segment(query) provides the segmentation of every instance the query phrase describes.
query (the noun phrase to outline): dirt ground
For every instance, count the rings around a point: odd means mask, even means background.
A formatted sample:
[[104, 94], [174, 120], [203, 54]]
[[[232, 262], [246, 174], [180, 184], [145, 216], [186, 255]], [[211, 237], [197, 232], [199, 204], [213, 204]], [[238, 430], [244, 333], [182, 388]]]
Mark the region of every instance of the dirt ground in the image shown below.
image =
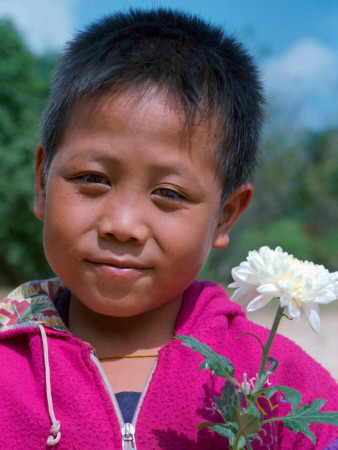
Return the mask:
[[[283, 318], [277, 332], [286, 336], [294, 341], [316, 360], [322, 364], [332, 375], [338, 382], [338, 301], [329, 304], [321, 306], [321, 330], [318, 335], [311, 329], [307, 320], [304, 316], [300, 322], [290, 321]], [[260, 311], [252, 313], [248, 313], [248, 318], [254, 322], [266, 327], [271, 327], [275, 312], [275, 305], [265, 307]], [[0, 300], [11, 290], [9, 289], [0, 288]]]

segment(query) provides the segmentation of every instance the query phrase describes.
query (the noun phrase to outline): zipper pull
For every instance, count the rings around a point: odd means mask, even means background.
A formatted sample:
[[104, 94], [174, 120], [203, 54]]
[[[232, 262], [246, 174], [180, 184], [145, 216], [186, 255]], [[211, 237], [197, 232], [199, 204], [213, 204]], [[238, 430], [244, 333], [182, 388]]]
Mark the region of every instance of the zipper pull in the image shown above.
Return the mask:
[[131, 449], [136, 450], [135, 434], [135, 430], [134, 426], [130, 423], [125, 423], [121, 430], [122, 434], [122, 449], [125, 450], [129, 450]]

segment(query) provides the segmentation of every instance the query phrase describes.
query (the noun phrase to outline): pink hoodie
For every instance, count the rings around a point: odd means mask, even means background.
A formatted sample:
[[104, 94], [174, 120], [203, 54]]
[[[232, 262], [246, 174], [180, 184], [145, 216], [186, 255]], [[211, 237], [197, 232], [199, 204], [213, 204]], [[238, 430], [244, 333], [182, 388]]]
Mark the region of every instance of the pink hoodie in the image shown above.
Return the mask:
[[[0, 303], [0, 356], [2, 363], [0, 401], [0, 439], [5, 449], [42, 449], [47, 447], [47, 438], [51, 435], [51, 443], [57, 440], [54, 449], [121, 449], [123, 444], [121, 430], [123, 424], [111, 388], [107, 383], [91, 346], [73, 337], [63, 323], [54, 306], [55, 300], [64, 288], [58, 279], [41, 282], [32, 282], [21, 286]], [[173, 340], [160, 350], [157, 364], [144, 391], [133, 421], [137, 450], [163, 449], [167, 450], [226, 449], [224, 438], [204, 430], [197, 431], [197, 425], [202, 421], [221, 421], [212, 395], [220, 393], [224, 380], [212, 375], [209, 370], [197, 371], [203, 357], [183, 346], [178, 340]], [[246, 371], [249, 381], [253, 380], [258, 370], [261, 352], [259, 344], [250, 336], [236, 337], [243, 332], [251, 332], [266, 340], [269, 331], [248, 321], [238, 305], [230, 302], [222, 287], [208, 282], [194, 282], [184, 293], [183, 302], [176, 324], [176, 333], [194, 336], [231, 360], [239, 377]], [[288, 385], [302, 391], [304, 403], [319, 398], [329, 399], [323, 409], [336, 410], [338, 403], [338, 386], [329, 373], [291, 341], [279, 335], [272, 348], [271, 355], [279, 360], [279, 367], [271, 377], [271, 383]], [[260, 438], [253, 441], [253, 449], [321, 449], [338, 437], [338, 428], [325, 425], [310, 426], [317, 438], [316, 447], [302, 433], [294, 434], [283, 427], [280, 421], [261, 429]], [[280, 394], [276, 394], [270, 402], [262, 401], [260, 407], [265, 415], [279, 415], [287, 411], [287, 405], [280, 401]], [[133, 440], [124, 440], [124, 448], [132, 448]]]

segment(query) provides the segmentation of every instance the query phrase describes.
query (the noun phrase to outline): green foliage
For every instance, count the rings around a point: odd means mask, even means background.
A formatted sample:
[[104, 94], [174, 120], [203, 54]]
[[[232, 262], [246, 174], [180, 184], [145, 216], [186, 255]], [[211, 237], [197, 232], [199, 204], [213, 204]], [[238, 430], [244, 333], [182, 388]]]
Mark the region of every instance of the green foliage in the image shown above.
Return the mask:
[[236, 395], [235, 389], [233, 383], [230, 381], [226, 381], [221, 393], [221, 397], [214, 396], [214, 399], [217, 405], [218, 410], [225, 422], [232, 422], [233, 408], [240, 407], [244, 395]]
[[[233, 408], [233, 419], [238, 425], [238, 433], [244, 437], [249, 437], [254, 433], [259, 431], [261, 426], [260, 421], [259, 415], [257, 414], [248, 413], [246, 408], [246, 412], [242, 413], [239, 408]], [[257, 413], [257, 407], [255, 411]]]
[[200, 369], [208, 369], [212, 370], [215, 375], [226, 378], [232, 379], [234, 374], [234, 368], [231, 362], [226, 358], [222, 356], [215, 353], [210, 347], [205, 344], [200, 343], [197, 339], [191, 336], [189, 337], [182, 335], [174, 336], [181, 340], [183, 345], [187, 346], [192, 349], [196, 351], [205, 357], [205, 361], [201, 364]]
[[291, 404], [291, 411], [287, 416], [283, 417], [283, 424], [288, 428], [295, 433], [301, 432], [311, 439], [312, 442], [315, 443], [315, 436], [309, 429], [309, 425], [316, 423], [329, 424], [338, 426], [338, 414], [335, 412], [324, 412], [320, 413], [318, 412], [326, 402], [326, 400], [318, 399], [313, 402], [309, 405], [307, 404], [300, 407], [299, 406], [301, 402], [301, 393], [292, 388], [284, 386], [272, 386], [264, 390], [265, 395], [268, 399], [275, 393], [279, 391], [283, 393], [287, 402]]
[[0, 241], [1, 249], [0, 272], [0, 283], [17, 284], [22, 282], [26, 279], [45, 277], [51, 274], [43, 254], [42, 241], [42, 229], [41, 225], [32, 213], [34, 197], [34, 158], [36, 145], [39, 139], [39, 132], [38, 128], [41, 114], [48, 92], [48, 75], [55, 59], [50, 54], [38, 59], [30, 52], [17, 32], [10, 22], [6, 20], [0, 20], [0, 180], [0, 196], [2, 200], [0, 206]]
[[[283, 421], [283, 425], [295, 433], [301, 432], [309, 438], [315, 444], [315, 436], [308, 427], [313, 423], [329, 424], [338, 426], [338, 412], [318, 412], [327, 400], [317, 399], [311, 403], [300, 406], [301, 400], [301, 392], [286, 386], [273, 386], [266, 388], [262, 387], [271, 372], [260, 369], [255, 386], [251, 390], [247, 385], [244, 389], [235, 377], [234, 368], [230, 360], [218, 354], [205, 344], [190, 336], [179, 335], [175, 337], [183, 342], [181, 343], [202, 355], [205, 359], [199, 369], [211, 369], [213, 375], [225, 378], [225, 383], [221, 393], [221, 397], [214, 396], [218, 411], [224, 422], [217, 423], [209, 422], [202, 422], [197, 429], [209, 428], [209, 431], [213, 431], [228, 439], [230, 448], [234, 450], [251, 449], [251, 441], [255, 439], [262, 426], [267, 423], [277, 421]], [[265, 420], [256, 406], [259, 397], [264, 396], [268, 399], [277, 392], [281, 392], [291, 407], [291, 412], [285, 416], [272, 418]], [[269, 360], [276, 370], [278, 361], [268, 356], [270, 345], [266, 344], [263, 348], [262, 361]], [[268, 342], [274, 338], [277, 328], [271, 330]], [[261, 363], [261, 368], [266, 365]]]
[[338, 221], [338, 209], [336, 204], [338, 193], [338, 129], [332, 129], [316, 132], [302, 130], [291, 135], [287, 130], [279, 131], [274, 128], [267, 131], [263, 144], [262, 158], [254, 183], [255, 191], [252, 203], [230, 234], [230, 246], [222, 251], [216, 250], [212, 252], [208, 262], [208, 275], [216, 281], [225, 281], [229, 279], [231, 268], [237, 265], [244, 259], [249, 250], [257, 249], [264, 244], [272, 248], [280, 245], [287, 253], [295, 254], [298, 258], [311, 260], [318, 264], [323, 264], [330, 270], [335, 270], [338, 257], [338, 233], [336, 225]]
[[296, 433], [301, 432], [311, 439], [311, 440], [314, 445], [316, 441], [315, 436], [309, 429], [309, 425], [313, 423], [329, 424], [333, 425], [338, 426], [338, 413], [330, 411], [328, 412], [318, 412], [325, 403], [327, 401], [322, 399], [317, 399], [310, 404], [306, 404], [302, 406], [296, 410], [291, 411], [289, 415], [285, 416], [282, 418], [284, 426], [291, 430], [292, 432]]
[[210, 431], [214, 431], [221, 435], [221, 436], [225, 437], [229, 439], [229, 444], [232, 445], [234, 444], [236, 434], [237, 434], [238, 429], [231, 423], [226, 423], [222, 424], [211, 424], [213, 425]]
[[279, 391], [283, 393], [287, 402], [290, 403], [292, 410], [293, 411], [297, 409], [301, 401], [301, 396], [300, 392], [292, 388], [284, 386], [271, 386], [273, 387], [266, 388], [265, 391], [265, 395], [267, 399], [268, 399], [275, 393]]

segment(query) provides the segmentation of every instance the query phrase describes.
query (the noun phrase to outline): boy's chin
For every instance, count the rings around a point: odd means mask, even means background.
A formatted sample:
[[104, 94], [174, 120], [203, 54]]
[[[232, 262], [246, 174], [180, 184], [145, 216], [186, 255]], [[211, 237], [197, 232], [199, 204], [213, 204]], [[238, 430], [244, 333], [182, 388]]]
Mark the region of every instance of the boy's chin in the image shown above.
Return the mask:
[[178, 311], [181, 304], [182, 294], [179, 295], [174, 298], [159, 304], [156, 302], [141, 302], [139, 298], [127, 297], [116, 299], [110, 297], [105, 299], [97, 300], [94, 302], [86, 299], [82, 300], [72, 294], [71, 299], [72, 310], [76, 309], [76, 314], [88, 314], [93, 320], [106, 318], [107, 319], [119, 319], [123, 320], [143, 316], [155, 316], [162, 312], [168, 311], [169, 315], [171, 310]]

